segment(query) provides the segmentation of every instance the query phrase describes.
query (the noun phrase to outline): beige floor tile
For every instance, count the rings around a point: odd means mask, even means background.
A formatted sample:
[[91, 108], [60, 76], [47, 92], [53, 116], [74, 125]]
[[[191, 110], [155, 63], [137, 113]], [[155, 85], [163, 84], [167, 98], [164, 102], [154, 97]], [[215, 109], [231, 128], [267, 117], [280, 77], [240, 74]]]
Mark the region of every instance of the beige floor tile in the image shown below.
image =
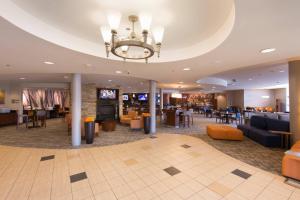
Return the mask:
[[186, 199], [194, 194], [195, 192], [194, 190], [184, 184], [182, 184], [178, 186], [173, 189], [173, 191], [175, 191], [181, 198]]
[[159, 196], [160, 199], [165, 200], [182, 200], [182, 199], [177, 193], [173, 191], [169, 191], [169, 192], [163, 194]]
[[159, 182], [159, 179], [152, 175], [148, 175], [146, 176], [145, 176], [141, 178], [144, 183], [149, 186], [150, 185], [154, 184], [155, 183]]
[[218, 200], [222, 198], [222, 196], [215, 192], [209, 189], [206, 188], [198, 192], [199, 196], [204, 199], [207, 200]]
[[91, 186], [93, 193], [96, 194], [103, 193], [103, 192], [111, 190], [111, 187], [108, 182], [104, 181], [97, 184], [93, 185], [91, 185]]
[[158, 182], [154, 184], [149, 187], [158, 195], [160, 195], [169, 191], [170, 189], [163, 184], [164, 183]]
[[89, 198], [93, 198], [94, 196], [91, 188], [89, 187], [85, 187], [87, 188], [80, 189], [73, 191], [72, 190], [73, 200], [80, 200]]
[[115, 197], [114, 193], [110, 190], [96, 195], [95, 194], [95, 199], [98, 200], [117, 200], [116, 195]]
[[215, 182], [211, 184], [207, 187], [211, 190], [215, 192], [224, 197], [225, 196], [231, 192], [232, 190], [226, 186], [217, 182]]
[[172, 189], [180, 185], [181, 184], [183, 184], [175, 178], [173, 177], [168, 177], [168, 178], [161, 181], [164, 185], [170, 189]]
[[143, 200], [148, 200], [152, 199], [156, 196], [154, 192], [148, 187], [144, 187], [146, 188], [143, 188], [135, 192], [135, 196], [136, 195], [138, 199]]
[[213, 183], [215, 181], [213, 180], [208, 177], [204, 175], [201, 175], [196, 178], [194, 179], [197, 181], [202, 184], [202, 185], [207, 186]]
[[[119, 200], [138, 200], [137, 196], [134, 194], [132, 194], [118, 199]], [[152, 200], [153, 200], [153, 199], [152, 198]]]
[[204, 189], [204, 185], [203, 185], [198, 182], [194, 180], [188, 180], [190, 181], [186, 181], [184, 184], [190, 188], [195, 192], [197, 192], [203, 189]]
[[229, 193], [228, 195], [226, 195], [225, 199], [228, 200], [247, 200], [247, 199], [238, 194], [234, 192]]
[[112, 188], [112, 190], [117, 198], [119, 199], [123, 197], [127, 196], [133, 193], [133, 190], [127, 185], [123, 185], [116, 187]]
[[115, 177], [111, 179], [108, 179], [107, 181], [113, 189], [114, 186], [115, 187], [120, 186], [125, 184], [125, 182], [121, 176], [117, 176], [119, 177]]
[[129, 159], [124, 161], [125, 165], [130, 166], [138, 164], [138, 161], [134, 159]]
[[129, 187], [134, 191], [136, 191], [146, 187], [146, 185], [141, 179], [138, 179], [128, 182]]

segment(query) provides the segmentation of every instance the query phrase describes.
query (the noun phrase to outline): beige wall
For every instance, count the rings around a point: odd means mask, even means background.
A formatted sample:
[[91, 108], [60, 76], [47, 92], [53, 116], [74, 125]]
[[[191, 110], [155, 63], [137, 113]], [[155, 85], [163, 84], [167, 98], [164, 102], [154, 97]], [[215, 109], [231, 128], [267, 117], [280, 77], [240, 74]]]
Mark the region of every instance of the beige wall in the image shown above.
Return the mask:
[[[247, 107], [272, 107], [274, 110], [275, 108], [275, 92], [274, 90], [266, 89], [253, 89], [249, 90], [244, 90], [244, 106]], [[263, 98], [263, 96], [269, 96], [269, 98]]]
[[226, 108], [227, 106], [227, 98], [225, 93], [218, 93], [220, 94], [215, 94], [215, 98], [217, 99], [217, 109]]
[[[21, 85], [17, 83], [11, 83], [7, 82], [7, 83], [2, 82], [1, 84], [0, 82], [0, 88], [5, 91], [5, 104], [0, 104], [0, 107], [4, 107], [9, 108], [13, 110], [22, 110], [22, 89]], [[15, 100], [17, 100], [17, 102], [12, 102]]]
[[243, 109], [244, 107], [244, 90], [229, 90], [231, 91], [226, 91], [227, 101], [227, 106], [235, 106], [239, 107]]
[[281, 110], [278, 111], [283, 112], [287, 111], [286, 110], [286, 88], [281, 88], [283, 89], [277, 89], [273, 90], [275, 91], [275, 100], [278, 99], [280, 100], [280, 104]]

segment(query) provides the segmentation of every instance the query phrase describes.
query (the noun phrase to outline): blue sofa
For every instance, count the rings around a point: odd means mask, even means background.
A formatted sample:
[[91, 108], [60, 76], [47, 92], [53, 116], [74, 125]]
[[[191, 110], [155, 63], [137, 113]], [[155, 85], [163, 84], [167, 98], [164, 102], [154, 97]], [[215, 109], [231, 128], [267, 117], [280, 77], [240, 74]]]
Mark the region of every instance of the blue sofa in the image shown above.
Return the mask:
[[280, 135], [269, 132], [270, 130], [277, 131], [284, 131], [289, 132], [290, 128], [289, 122], [281, 120], [275, 119], [270, 118], [262, 116], [252, 116], [250, 120], [250, 125], [238, 125], [238, 129], [240, 129], [244, 134], [244, 135], [253, 140], [267, 147], [280, 147], [281, 145], [281, 139]]

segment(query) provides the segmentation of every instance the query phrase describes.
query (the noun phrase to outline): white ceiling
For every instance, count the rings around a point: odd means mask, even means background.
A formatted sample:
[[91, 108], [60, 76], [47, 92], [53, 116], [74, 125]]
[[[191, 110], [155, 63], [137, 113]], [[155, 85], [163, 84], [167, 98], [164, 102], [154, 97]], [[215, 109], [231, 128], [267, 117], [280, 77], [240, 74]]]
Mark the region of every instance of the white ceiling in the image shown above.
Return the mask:
[[[238, 69], [258, 66], [262, 68], [270, 66], [270, 64], [286, 64], [288, 59], [299, 56], [300, 54], [300, 42], [299, 38], [300, 32], [300, 12], [297, 11], [300, 6], [300, 1], [296, 0], [267, 0], [235, 1], [235, 22], [231, 32], [224, 42], [217, 47], [206, 54], [189, 59], [171, 62], [153, 63], [148, 64], [117, 61], [93, 56], [76, 51], [52, 43], [35, 36], [13, 25], [14, 24], [18, 26], [22, 24], [28, 28], [34, 29], [35, 23], [26, 23], [26, 19], [22, 17], [21, 12], [14, 12], [15, 18], [9, 17], [10, 10], [6, 7], [8, 2], [13, 3], [9, 0], [1, 0], [0, 12], [1, 16], [0, 21], [0, 77], [10, 74], [21, 73], [34, 73], [38, 74], [53, 73], [68, 74], [72, 73], [116, 75], [115, 70], [122, 70], [121, 76], [132, 77], [150, 80], [155, 80], [162, 84], [174, 85], [176, 89], [180, 81], [184, 82], [183, 87], [193, 88], [197, 87], [196, 81], [204, 77], [213, 76], [216, 74], [226, 79], [232, 79], [231, 75], [223, 73], [229, 70], [237, 70], [235, 75], [240, 75]], [[184, 37], [173, 44], [176, 45], [182, 44], [184, 49], [184, 44], [189, 45], [189, 38], [201, 33], [197, 33], [200, 29], [194, 28], [195, 32], [186, 33]], [[48, 15], [57, 15], [56, 11], [49, 9], [45, 14], [41, 13], [39, 19], [47, 18]], [[266, 48], [275, 47], [277, 51], [267, 54], [261, 54], [260, 50]], [[273, 84], [274, 80], [281, 76], [281, 73], [275, 73], [270, 75], [268, 84]], [[90, 49], [101, 52], [104, 48], [101, 44]], [[185, 16], [192, 21], [197, 15], [192, 12]], [[58, 3], [62, 10], [68, 10], [67, 5]], [[45, 65], [43, 61], [51, 61], [55, 63], [54, 65]], [[68, 44], [71, 40], [64, 38], [59, 38]], [[176, 19], [180, 19], [181, 13], [175, 13]], [[50, 29], [45, 29], [43, 34], [48, 35]], [[66, 26], [66, 28], [74, 28], [74, 24]], [[191, 71], [182, 71], [187, 67], [191, 68]], [[247, 75], [243, 78], [236, 78], [239, 80], [248, 79]], [[185, 1], [180, 1], [183, 5], [187, 4], [191, 5]], [[48, 3], [53, 1], [49, 1], [41, 0], [40, 2]], [[25, 0], [29, 5], [33, 1]], [[164, 56], [164, 49], [162, 49], [162, 59]], [[4, 67], [9, 63], [12, 67]], [[82, 13], [73, 13], [73, 15], [79, 15]], [[69, 24], [69, 20], [61, 23], [65, 23]], [[177, 33], [171, 36], [176, 38]], [[145, 6], [151, 1], [146, 1]], [[51, 34], [57, 34], [57, 31]]]
[[[128, 20], [128, 16], [134, 14], [138, 15], [142, 12], [152, 14], [152, 28], [159, 26], [165, 27], [165, 35], [162, 48], [162, 52], [164, 56], [159, 59], [151, 60], [158, 62], [179, 60], [189, 58], [203, 54], [218, 46], [228, 35], [232, 28], [234, 20], [234, 7], [233, 0], [189, 0], [188, 4], [180, 0], [113, 0], [90, 0], [84, 1], [64, 0], [60, 0], [59, 3], [51, 0], [5, 0], [4, 6], [7, 12], [2, 15], [7, 19], [23, 29], [46, 40], [65, 47], [85, 53], [105, 58], [106, 54], [103, 48], [103, 41], [100, 32], [100, 26], [108, 23], [106, 17], [107, 13], [111, 11], [117, 11], [123, 14], [119, 34], [127, 36], [130, 33], [125, 29], [131, 26]], [[61, 38], [65, 38], [68, 42], [61, 40]]]

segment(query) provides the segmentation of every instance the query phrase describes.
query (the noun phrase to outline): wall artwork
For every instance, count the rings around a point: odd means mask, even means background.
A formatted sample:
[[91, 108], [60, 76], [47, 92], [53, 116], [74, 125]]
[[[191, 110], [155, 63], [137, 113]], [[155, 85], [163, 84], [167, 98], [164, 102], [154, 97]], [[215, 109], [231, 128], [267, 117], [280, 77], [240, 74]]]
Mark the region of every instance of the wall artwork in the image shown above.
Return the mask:
[[1, 89], [0, 90], [0, 104], [5, 104], [5, 90]]

